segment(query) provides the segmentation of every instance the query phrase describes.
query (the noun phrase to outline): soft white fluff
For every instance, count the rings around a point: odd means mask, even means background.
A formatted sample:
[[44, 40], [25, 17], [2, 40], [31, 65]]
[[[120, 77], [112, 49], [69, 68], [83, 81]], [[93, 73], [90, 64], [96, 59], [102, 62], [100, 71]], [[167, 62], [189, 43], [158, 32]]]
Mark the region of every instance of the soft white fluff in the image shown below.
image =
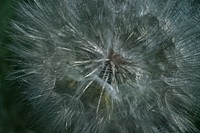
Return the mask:
[[195, 2], [187, 0], [36, 0], [32, 3], [27, 3], [21, 4], [18, 14], [19, 18], [12, 23], [15, 30], [12, 34], [15, 44], [11, 46], [11, 50], [18, 55], [17, 62], [19, 69], [13, 73], [13, 79], [20, 81], [22, 84], [26, 98], [31, 105], [32, 109], [31, 121], [34, 121], [36, 126], [41, 132], [50, 133], [70, 132], [77, 133], [186, 133], [198, 132], [194, 125], [194, 119], [199, 111], [200, 81], [200, 14], [198, 6]]

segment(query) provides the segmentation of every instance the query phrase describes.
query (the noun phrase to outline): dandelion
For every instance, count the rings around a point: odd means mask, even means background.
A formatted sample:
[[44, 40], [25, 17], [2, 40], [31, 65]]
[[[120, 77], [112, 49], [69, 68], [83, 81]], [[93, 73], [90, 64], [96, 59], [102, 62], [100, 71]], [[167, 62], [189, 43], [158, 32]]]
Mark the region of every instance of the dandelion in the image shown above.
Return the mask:
[[25, 99], [30, 103], [32, 111], [29, 116], [39, 132], [58, 133], [62, 132], [85, 133], [180, 133], [199, 132], [194, 123], [194, 118], [198, 116], [200, 89], [200, 30], [199, 19], [200, 15], [198, 5], [195, 1], [179, 0], [71, 0], [34, 0], [34, 3], [26, 3], [20, 4], [20, 9], [17, 11], [19, 18], [13, 22], [14, 31], [12, 37], [15, 43], [10, 48], [17, 56], [18, 70], [15, 70], [12, 74], [13, 79], [19, 81], [24, 90]]

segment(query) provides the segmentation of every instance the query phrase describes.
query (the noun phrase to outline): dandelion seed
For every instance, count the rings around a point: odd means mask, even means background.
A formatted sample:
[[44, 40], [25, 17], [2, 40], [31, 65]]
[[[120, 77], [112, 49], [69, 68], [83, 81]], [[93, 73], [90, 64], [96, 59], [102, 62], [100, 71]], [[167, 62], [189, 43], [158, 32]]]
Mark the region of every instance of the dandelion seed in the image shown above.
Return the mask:
[[16, 43], [9, 48], [18, 55], [18, 70], [14, 71], [11, 79], [21, 81], [26, 100], [30, 103], [32, 109], [29, 113], [29, 119], [33, 120], [33, 125], [38, 131], [51, 133], [64, 133], [68, 132], [79, 133], [160, 133], [195, 133], [199, 132], [195, 124], [199, 109], [200, 83], [200, 27], [199, 23], [200, 17], [200, 11], [199, 4], [194, 0], [191, 1], [183, 0], [96, 0], [34, 0], [34, 3], [22, 3], [18, 12], [18, 19], [13, 22], [14, 32], [11, 33], [13, 39]]

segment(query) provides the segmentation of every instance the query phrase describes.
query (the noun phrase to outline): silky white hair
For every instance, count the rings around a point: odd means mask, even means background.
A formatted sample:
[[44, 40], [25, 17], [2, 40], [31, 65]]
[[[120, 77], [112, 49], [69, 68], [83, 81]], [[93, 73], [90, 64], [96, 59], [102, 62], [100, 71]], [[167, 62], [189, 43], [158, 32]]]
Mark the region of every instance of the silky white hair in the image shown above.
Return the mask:
[[195, 120], [198, 116], [200, 97], [200, 11], [198, 5], [195, 1], [183, 0], [34, 0], [34, 2], [22, 3], [17, 11], [18, 18], [12, 22], [14, 30], [11, 35], [15, 43], [9, 47], [18, 57], [14, 59], [18, 69], [11, 74], [12, 80], [17, 80], [24, 89], [23, 93], [26, 99], [31, 106], [31, 111], [28, 113], [29, 119], [39, 132], [52, 133], [152, 133], [195, 133], [199, 132], [195, 125]]

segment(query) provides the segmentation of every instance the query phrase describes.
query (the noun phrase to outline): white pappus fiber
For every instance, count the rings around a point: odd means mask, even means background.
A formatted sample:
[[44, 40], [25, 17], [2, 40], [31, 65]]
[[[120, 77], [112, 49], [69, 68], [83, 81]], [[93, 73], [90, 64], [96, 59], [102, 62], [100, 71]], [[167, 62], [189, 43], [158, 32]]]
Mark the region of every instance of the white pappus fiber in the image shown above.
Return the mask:
[[34, 0], [34, 3], [25, 3], [21, 4], [18, 13], [19, 18], [13, 22], [14, 31], [12, 37], [15, 43], [10, 48], [17, 56], [16, 61], [18, 68], [12, 74], [12, 79], [19, 81], [22, 87], [23, 85], [25, 98], [31, 105], [31, 113], [29, 113], [29, 121], [33, 123], [38, 131], [48, 133], [163, 133], [195, 133], [199, 132], [195, 125], [195, 120], [198, 116], [200, 97], [200, 11], [199, 5], [195, 1], [183, 0]]

